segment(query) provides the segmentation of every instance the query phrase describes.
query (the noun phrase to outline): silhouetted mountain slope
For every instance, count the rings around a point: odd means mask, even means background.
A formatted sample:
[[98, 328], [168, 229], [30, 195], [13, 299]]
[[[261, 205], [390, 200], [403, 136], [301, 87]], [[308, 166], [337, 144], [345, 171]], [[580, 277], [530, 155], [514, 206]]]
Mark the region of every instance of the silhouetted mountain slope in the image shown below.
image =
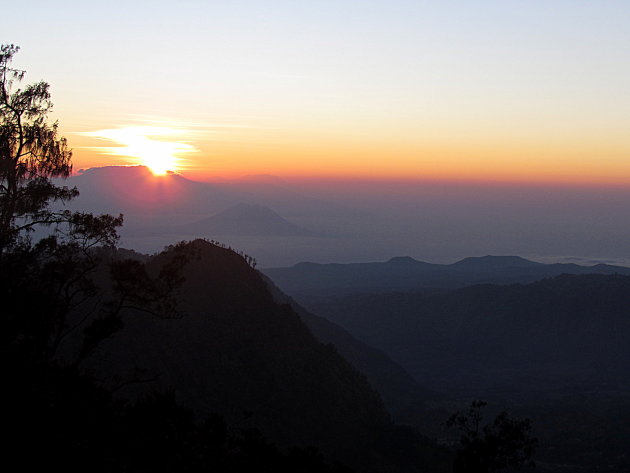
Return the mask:
[[630, 277], [618, 275], [564, 275], [526, 285], [478, 285], [447, 292], [429, 294], [403, 293], [360, 295], [313, 303], [309, 308], [339, 324], [363, 341], [387, 352], [424, 385], [442, 391], [479, 396], [490, 393], [543, 392], [567, 386], [582, 386], [592, 390], [602, 383], [630, 387], [626, 375], [630, 357], [630, 307], [628, 303], [630, 291]]
[[319, 341], [325, 344], [332, 344], [344, 358], [365, 375], [372, 386], [382, 397], [390, 413], [395, 416], [412, 405], [416, 406], [425, 400], [434, 397], [434, 393], [422, 388], [403, 368], [382, 351], [374, 348], [358, 340], [347, 331], [338, 325], [324, 318], [313, 314], [297, 304], [294, 300], [280, 291], [271, 281], [267, 280], [271, 291], [277, 301], [291, 306], [304, 322]]
[[287, 268], [267, 268], [262, 270], [287, 294], [298, 297], [340, 295], [365, 292], [414, 291], [425, 289], [465, 287], [469, 285], [487, 283], [503, 284], [526, 283], [563, 274], [623, 274], [630, 275], [630, 268], [600, 264], [593, 266], [581, 266], [574, 264], [546, 264], [534, 262], [515, 256], [487, 256], [467, 258], [450, 265], [432, 264], [415, 260], [409, 257], [397, 257], [383, 263], [332, 264], [301, 263]]
[[240, 203], [210, 217], [182, 226], [181, 230], [186, 233], [201, 236], [218, 236], [222, 235], [249, 236], [311, 236], [315, 234], [288, 221], [269, 208], [261, 205]]
[[[184, 247], [195, 256], [187, 265], [180, 308], [184, 314], [182, 318], [165, 320], [141, 313], [130, 313], [125, 328], [103, 346], [96, 369], [122, 374], [140, 366], [148, 377], [157, 376], [155, 381], [131, 385], [120, 392], [127, 395], [155, 388], [174, 389], [179, 400], [200, 412], [218, 412], [233, 424], [254, 425], [280, 444], [314, 444], [335, 457], [356, 465], [383, 432], [392, 426], [382, 403], [365, 378], [331, 348], [320, 344], [292, 309], [275, 302], [260, 274], [248, 266], [243, 258], [229, 250], [198, 240]], [[172, 251], [153, 257], [150, 264], [158, 266], [172, 257]], [[251, 419], [243, 412], [251, 412]]]
[[367, 377], [368, 381], [380, 395], [391, 413], [397, 417], [398, 413], [411, 405], [417, 405], [434, 396], [432, 392], [422, 387], [398, 364], [391, 359], [387, 354], [360, 341], [344, 329], [324, 318], [303, 310], [296, 310], [311, 331], [320, 341], [334, 345], [342, 356]]

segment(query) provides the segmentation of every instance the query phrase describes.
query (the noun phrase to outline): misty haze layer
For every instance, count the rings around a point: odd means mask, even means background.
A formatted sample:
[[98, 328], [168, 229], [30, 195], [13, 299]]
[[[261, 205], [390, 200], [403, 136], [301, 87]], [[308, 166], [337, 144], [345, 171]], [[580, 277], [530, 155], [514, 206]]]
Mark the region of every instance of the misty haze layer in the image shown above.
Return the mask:
[[177, 174], [154, 177], [143, 167], [108, 167], [91, 169], [70, 179], [68, 185], [77, 185], [82, 194], [74, 205], [95, 212], [124, 213], [128, 218], [122, 233], [122, 245], [146, 252], [157, 251], [176, 240], [200, 237], [219, 240], [254, 256], [262, 266], [287, 266], [302, 261], [327, 262], [354, 262], [384, 260], [401, 255], [438, 263], [453, 262], [464, 257], [491, 254], [515, 254], [543, 261], [628, 264], [630, 249], [630, 189], [522, 184], [421, 181], [283, 180], [269, 176], [253, 176], [239, 180], [204, 183], [189, 180]]

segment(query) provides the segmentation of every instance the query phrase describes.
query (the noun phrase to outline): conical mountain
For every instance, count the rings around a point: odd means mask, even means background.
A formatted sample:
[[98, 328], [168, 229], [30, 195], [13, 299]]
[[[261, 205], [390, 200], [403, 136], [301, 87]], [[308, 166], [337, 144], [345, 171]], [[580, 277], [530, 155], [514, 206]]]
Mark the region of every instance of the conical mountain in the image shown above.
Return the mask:
[[314, 233], [300, 227], [285, 219], [273, 210], [261, 205], [240, 203], [210, 217], [182, 226], [182, 230], [200, 236], [228, 235], [233, 236], [314, 236]]

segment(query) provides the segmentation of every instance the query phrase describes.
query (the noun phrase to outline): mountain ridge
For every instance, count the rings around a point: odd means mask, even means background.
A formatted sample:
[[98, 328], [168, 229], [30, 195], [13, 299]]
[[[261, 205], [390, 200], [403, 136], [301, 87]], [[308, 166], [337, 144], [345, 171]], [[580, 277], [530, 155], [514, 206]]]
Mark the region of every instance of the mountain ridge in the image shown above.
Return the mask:
[[627, 385], [620, 371], [630, 359], [627, 340], [630, 335], [630, 320], [626, 301], [630, 288], [630, 276], [597, 274], [575, 275], [563, 274], [525, 284], [480, 284], [434, 293], [404, 292], [345, 296], [308, 303], [308, 308], [340, 325], [362, 341], [383, 350], [428, 388], [453, 390], [461, 395], [481, 396], [483, 388], [492, 391], [492, 386], [516, 387], [520, 390], [546, 389], [546, 385], [552, 386], [597, 384], [602, 380]]
[[428, 263], [409, 257], [394, 257], [385, 262], [339, 264], [302, 262], [289, 267], [269, 268], [262, 269], [282, 290], [295, 297], [320, 297], [326, 294], [339, 295], [366, 292], [419, 291], [425, 290], [450, 289], [483, 283], [500, 284], [527, 283], [565, 273], [570, 274], [621, 274], [630, 275], [630, 268], [604, 264], [583, 266], [572, 263], [560, 263], [548, 264], [536, 262], [517, 256], [494, 256], [489, 255], [481, 257], [468, 257], [451, 264]]
[[265, 277], [271, 293], [279, 303], [289, 304], [300, 317], [320, 342], [334, 345], [341, 355], [367, 377], [368, 381], [381, 396], [390, 413], [396, 418], [401, 413], [411, 406], [416, 406], [428, 399], [437, 397], [436, 393], [422, 387], [398, 364], [391, 359], [385, 352], [370, 346], [359, 340], [342, 327], [323, 317], [314, 314], [298, 304], [295, 300], [281, 292], [269, 278]]
[[184, 268], [184, 281], [179, 293], [178, 309], [184, 315], [174, 319], [162, 319], [142, 312], [128, 311], [125, 317], [125, 327], [113, 337], [105, 341], [89, 369], [109, 378], [123, 377], [140, 369], [151, 379], [147, 382], [128, 386], [119, 392], [121, 396], [141, 396], [149, 390], [174, 391], [181, 404], [203, 414], [218, 412], [230, 423], [254, 426], [280, 445], [316, 445], [332, 458], [352, 464], [361, 463], [361, 457], [382, 431], [391, 428], [391, 420], [380, 398], [363, 375], [333, 349], [320, 343], [289, 305], [276, 303], [262, 276], [237, 253], [202, 240], [195, 240], [151, 257], [147, 263], [149, 269], [156, 272], [180, 251], [190, 259]]

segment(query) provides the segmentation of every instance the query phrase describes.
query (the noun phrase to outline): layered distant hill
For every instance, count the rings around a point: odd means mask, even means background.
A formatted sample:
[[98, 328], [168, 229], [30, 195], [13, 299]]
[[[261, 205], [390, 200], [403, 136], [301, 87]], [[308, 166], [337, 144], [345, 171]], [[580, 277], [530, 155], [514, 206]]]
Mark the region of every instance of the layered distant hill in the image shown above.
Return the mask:
[[471, 286], [454, 290], [429, 293], [403, 293], [365, 294], [325, 299], [310, 303], [309, 308], [345, 328], [359, 339], [386, 352], [424, 385], [440, 391], [465, 396], [504, 396], [511, 398], [541, 394], [579, 386], [588, 391], [600, 390], [605, 384], [611, 389], [630, 389], [626, 374], [630, 358], [630, 304], [630, 277], [619, 275], [565, 275], [528, 284], [496, 285], [487, 284]]
[[584, 266], [573, 264], [547, 264], [535, 262], [516, 256], [486, 256], [466, 258], [453, 264], [435, 264], [418, 261], [409, 257], [395, 257], [386, 262], [343, 264], [330, 264], [300, 263], [291, 267], [279, 268], [267, 268], [263, 270], [284, 292], [299, 298], [349, 294], [367, 292], [416, 291], [438, 289], [449, 289], [476, 284], [493, 283], [499, 284], [526, 283], [563, 274], [621, 274], [630, 275], [630, 268], [601, 264], [590, 266]]
[[315, 236], [316, 234], [300, 227], [283, 218], [270, 208], [260, 205], [240, 203], [210, 217], [183, 225], [178, 229], [182, 232], [194, 234], [200, 236], [220, 236], [224, 235], [249, 236]]
[[124, 214], [125, 222], [120, 231], [122, 245], [146, 253], [158, 252], [175, 241], [203, 238], [218, 239], [253, 256], [262, 264], [283, 260], [296, 261], [313, 251], [326, 252], [328, 248], [345, 248], [349, 242], [334, 240], [335, 229], [326, 225], [327, 216], [334, 215], [339, 206], [306, 196], [286, 187], [282, 181], [264, 176], [256, 176], [235, 181], [202, 182], [190, 180], [177, 173], [155, 176], [145, 166], [109, 166], [83, 170], [65, 181], [59, 180], [60, 185], [77, 186], [81, 196], [67, 204], [68, 208], [96, 213]]
[[421, 385], [440, 391], [451, 391], [472, 395], [478, 390], [534, 390], [582, 383], [589, 379], [617, 380], [623, 363], [630, 363], [630, 352], [625, 348], [630, 337], [630, 309], [626, 302], [630, 291], [630, 268], [609, 265], [543, 264], [512, 256], [487, 256], [467, 258], [450, 265], [429, 264], [406, 257], [394, 258], [384, 263], [340, 264], [301, 263], [289, 268], [271, 268], [263, 270], [279, 287], [309, 310], [340, 325], [362, 341], [385, 352], [412, 374]]
[[357, 262], [384, 261], [394, 255], [409, 255], [423, 261], [448, 262], [469, 255], [498, 254], [536, 255], [548, 261], [593, 261], [625, 264], [625, 255], [630, 254], [628, 234], [628, 191], [551, 188], [543, 190], [535, 187], [468, 185], [464, 183], [408, 182], [320, 179], [283, 179], [272, 176], [253, 176], [225, 179], [215, 176], [208, 181], [195, 181], [176, 173], [156, 177], [144, 166], [109, 166], [80, 171], [61, 184], [79, 187], [82, 196], [68, 204], [76, 209], [125, 215], [126, 223], [121, 232], [123, 246], [147, 253], [158, 251], [174, 241], [208, 235], [182, 233], [177, 226], [202, 221], [241, 203], [267, 207], [288, 221], [318, 235], [231, 235], [220, 240], [256, 257], [262, 267], [286, 267], [302, 261], [327, 262]]
[[540, 439], [539, 469], [546, 472], [599, 471], [625, 471], [627, 467], [627, 440], [630, 436], [630, 385], [626, 370], [630, 363], [630, 269], [625, 267], [605, 265], [543, 264], [512, 256], [501, 257], [487, 256], [479, 258], [467, 258], [451, 265], [428, 264], [409, 258], [396, 258], [384, 263], [350, 264], [325, 264], [302, 263], [290, 268], [269, 269], [264, 272], [311, 312], [341, 326], [359, 340], [386, 353], [422, 386], [433, 390], [432, 400], [399, 413], [399, 419], [437, 437], [444, 435], [444, 420], [455, 405], [469, 399], [485, 399], [495, 406], [502, 406], [534, 420], [535, 433]]
[[[310, 212], [324, 212], [330, 209], [330, 204], [298, 193], [282, 186], [280, 181], [276, 179], [271, 181], [267, 178], [254, 178], [237, 181], [203, 182], [191, 180], [177, 173], [171, 173], [161, 176], [154, 176], [149, 169], [143, 166], [107, 166], [83, 170], [65, 181], [58, 181], [62, 185], [76, 186], [82, 194], [72, 202], [72, 206], [97, 212], [124, 213], [140, 217], [149, 214], [155, 216], [166, 215], [175, 216], [180, 215], [191, 222], [223, 211], [240, 203], [246, 203], [270, 207], [283, 213]], [[198, 217], [190, 219], [190, 215]], [[177, 218], [175, 222], [183, 221]]]

